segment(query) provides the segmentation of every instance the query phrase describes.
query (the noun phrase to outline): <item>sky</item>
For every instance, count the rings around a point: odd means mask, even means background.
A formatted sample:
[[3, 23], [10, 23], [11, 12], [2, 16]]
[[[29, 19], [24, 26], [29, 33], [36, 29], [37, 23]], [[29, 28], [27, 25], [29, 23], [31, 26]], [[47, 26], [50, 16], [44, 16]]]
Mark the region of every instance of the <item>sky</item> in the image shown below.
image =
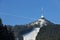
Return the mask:
[[0, 18], [1, 18], [4, 25], [16, 25], [27, 24], [36, 20], [39, 19], [42, 13], [41, 12], [41, 8], [44, 8], [44, 17], [48, 20], [54, 23], [59, 24], [60, 24], [60, 0], [0, 0]]

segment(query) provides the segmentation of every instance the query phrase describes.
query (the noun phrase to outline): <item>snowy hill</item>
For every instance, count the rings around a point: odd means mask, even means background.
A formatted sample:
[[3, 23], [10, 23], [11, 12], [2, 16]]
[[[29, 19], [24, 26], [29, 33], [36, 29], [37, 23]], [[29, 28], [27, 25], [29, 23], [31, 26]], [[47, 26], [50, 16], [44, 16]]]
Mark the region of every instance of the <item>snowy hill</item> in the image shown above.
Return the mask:
[[[42, 31], [44, 32], [47, 29], [47, 31], [54, 31], [55, 32], [54, 30], [56, 29], [56, 30], [58, 30], [58, 28], [60, 28], [60, 27], [59, 27], [60, 25], [55, 24], [49, 21], [50, 21], [43, 17], [42, 15], [41, 18], [31, 23], [25, 25], [20, 25], [19, 26], [18, 25], [14, 27], [15, 35], [18, 35], [16, 37], [18, 37], [19, 38], [21, 35], [22, 39], [24, 39], [23, 37], [25, 35], [25, 39], [26, 37], [31, 37], [34, 31], [36, 31], [35, 28], [38, 28], [37, 30], [39, 31], [34, 33], [36, 36], [35, 36], [35, 39], [31, 39], [31, 40], [35, 40], [37, 36], [37, 40], [40, 40], [41, 37], [39, 36]], [[46, 34], [46, 35], [48, 34], [48, 35], [52, 35], [50, 34], [51, 32]], [[44, 35], [45, 36], [44, 34], [41, 34], [41, 35]], [[58, 27], [57, 29], [55, 28]], [[27, 38], [26, 40], [28, 40]], [[44, 29], [44, 28], [46, 28]], [[39, 29], [40, 28], [40, 29]], [[59, 29], [60, 30], [60, 29]], [[59, 32], [59, 31], [58, 31]], [[31, 34], [32, 33], [32, 34]], [[29, 36], [30, 35], [30, 36]]]

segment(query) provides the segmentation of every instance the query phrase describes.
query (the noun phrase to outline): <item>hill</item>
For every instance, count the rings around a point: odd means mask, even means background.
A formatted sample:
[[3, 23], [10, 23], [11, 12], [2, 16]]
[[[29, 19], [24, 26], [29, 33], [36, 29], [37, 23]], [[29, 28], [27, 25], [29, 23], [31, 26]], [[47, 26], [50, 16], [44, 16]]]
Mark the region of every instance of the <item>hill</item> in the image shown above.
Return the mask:
[[60, 40], [60, 25], [54, 24], [56, 25], [48, 25], [41, 28], [39, 33], [38, 34], [36, 38], [36, 40]]

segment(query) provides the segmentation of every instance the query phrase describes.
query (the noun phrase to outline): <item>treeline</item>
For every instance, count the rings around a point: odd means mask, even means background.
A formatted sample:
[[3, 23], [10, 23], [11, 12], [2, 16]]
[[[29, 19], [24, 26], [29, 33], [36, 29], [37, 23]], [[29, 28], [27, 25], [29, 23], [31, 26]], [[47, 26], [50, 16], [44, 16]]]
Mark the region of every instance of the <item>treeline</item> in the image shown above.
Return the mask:
[[10, 27], [9, 29], [7, 25], [3, 25], [1, 18], [0, 21], [0, 40], [15, 40], [14, 33], [11, 29]]
[[28, 33], [32, 27], [33, 26], [21, 25], [17, 25], [13, 26], [9, 25], [3, 25], [2, 20], [1, 18], [0, 21], [0, 40], [17, 40], [18, 37], [18, 40], [23, 40], [23, 34], [26, 33], [25, 31], [29, 30]]
[[36, 40], [60, 40], [60, 25], [56, 24], [54, 25], [48, 25], [41, 28], [39, 33], [38, 34], [36, 38]]

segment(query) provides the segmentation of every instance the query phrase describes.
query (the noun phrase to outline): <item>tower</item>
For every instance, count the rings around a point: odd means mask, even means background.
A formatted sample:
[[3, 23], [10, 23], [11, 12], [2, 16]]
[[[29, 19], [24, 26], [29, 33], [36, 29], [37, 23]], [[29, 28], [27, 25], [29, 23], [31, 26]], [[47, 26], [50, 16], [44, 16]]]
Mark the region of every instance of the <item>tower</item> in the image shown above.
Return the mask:
[[41, 8], [42, 12], [41, 10], [41, 18], [44, 18], [44, 10], [45, 9]]
[[41, 14], [42, 14], [40, 19], [39, 20], [40, 27], [46, 26], [46, 24], [47, 26], [46, 21], [44, 17], [44, 10], [45, 9], [41, 8], [42, 12], [41, 10]]

